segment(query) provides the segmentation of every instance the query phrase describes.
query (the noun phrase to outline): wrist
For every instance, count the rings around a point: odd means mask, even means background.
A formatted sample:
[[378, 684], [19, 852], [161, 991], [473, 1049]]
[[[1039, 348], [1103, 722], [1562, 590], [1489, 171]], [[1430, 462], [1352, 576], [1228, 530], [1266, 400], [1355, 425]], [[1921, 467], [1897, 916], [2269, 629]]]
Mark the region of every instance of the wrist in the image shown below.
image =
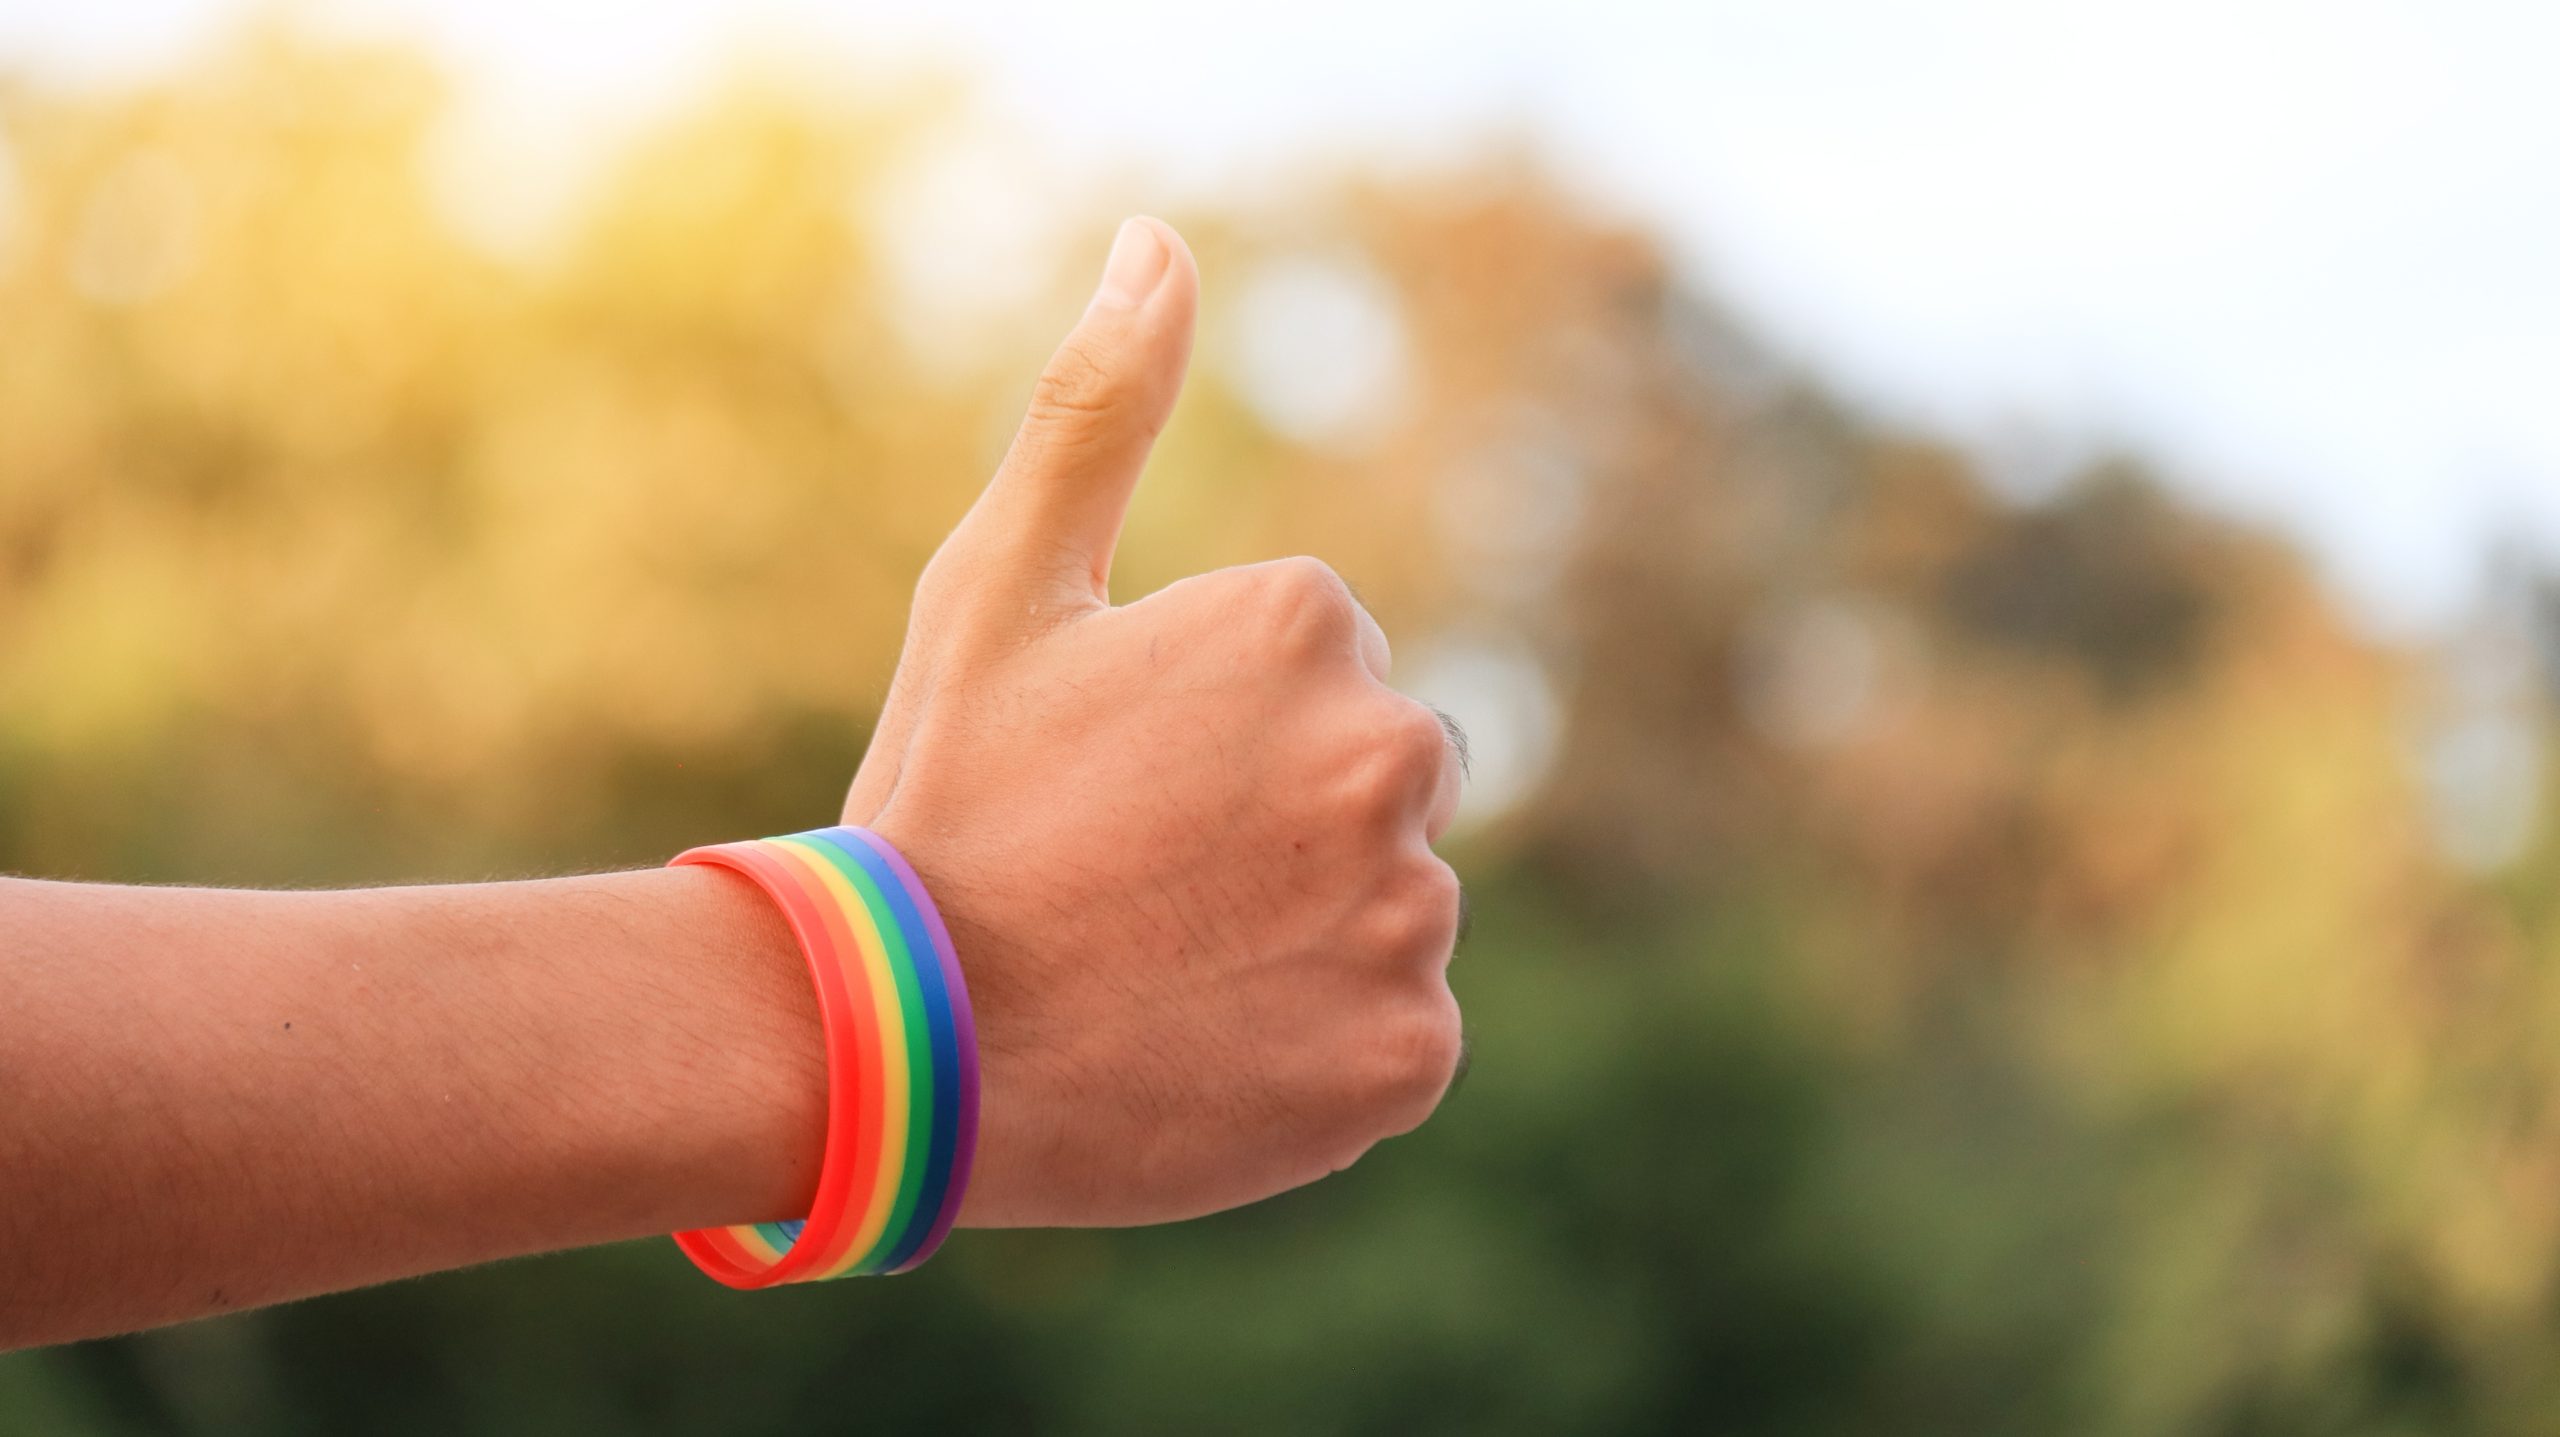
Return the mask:
[[815, 1192], [825, 1140], [828, 1091], [824, 1042], [807, 969], [788, 926], [761, 893], [733, 876], [698, 867], [617, 876], [657, 914], [651, 985], [656, 997], [654, 1082], [665, 1085], [663, 1100], [646, 1104], [662, 1166], [652, 1179], [665, 1199], [652, 1224], [661, 1230], [794, 1218], [806, 1214]]

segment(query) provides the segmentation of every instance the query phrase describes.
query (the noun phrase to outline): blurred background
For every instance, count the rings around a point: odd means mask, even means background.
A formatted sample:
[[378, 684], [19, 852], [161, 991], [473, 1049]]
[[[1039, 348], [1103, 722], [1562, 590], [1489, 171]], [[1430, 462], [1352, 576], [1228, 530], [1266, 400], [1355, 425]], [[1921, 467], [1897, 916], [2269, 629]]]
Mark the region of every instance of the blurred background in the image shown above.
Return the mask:
[[1201, 568], [1305, 551], [1335, 563], [1396, 636], [1399, 680], [1474, 730], [1479, 781], [1452, 849], [1477, 911], [1456, 975], [1477, 1057], [1437, 1120], [1336, 1180], [1246, 1211], [1163, 1231], [966, 1235], [919, 1276], [739, 1298], [658, 1242], [542, 1259], [0, 1361], [0, 1433], [830, 1432], [865, 1417], [944, 1431], [2502, 1434], [2560, 1427], [2560, 864], [2546, 813], [2560, 602], [2544, 573], [2560, 523], [2560, 21], [2530, 7], [1825, 1], [1517, 12], [1480, 6], [851, 6], [0, 4], [0, 870], [99, 880], [307, 885], [507, 876], [653, 862], [686, 845], [827, 821], [888, 679], [911, 577], [987, 474], [1124, 212], [1160, 212], [1190, 236], [1206, 280], [1197, 367], [1132, 516], [1115, 585], [1124, 599]]

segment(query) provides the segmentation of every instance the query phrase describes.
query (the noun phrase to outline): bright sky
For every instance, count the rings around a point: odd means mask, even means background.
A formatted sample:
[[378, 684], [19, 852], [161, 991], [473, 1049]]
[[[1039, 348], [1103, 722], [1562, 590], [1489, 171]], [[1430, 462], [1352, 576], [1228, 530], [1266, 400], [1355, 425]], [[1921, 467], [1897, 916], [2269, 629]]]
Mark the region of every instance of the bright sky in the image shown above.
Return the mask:
[[[1988, 447], [2029, 488], [2062, 456], [2117, 442], [2150, 452], [2217, 508], [2278, 519], [2308, 542], [2377, 625], [2400, 632], [2458, 615], [2491, 545], [2523, 541], [2560, 555], [2560, 6], [2456, 0], [2388, 6], [2327, 0], [2151, 0], [2132, 5], [2010, 0], [1747, 0], [1679, 6], [1595, 0], [1539, 12], [1492, 3], [1402, 5], [1305, 0], [1282, 6], [957, 0], [916, 8], [849, 0], [659, 0], [647, 5], [484, 0], [354, 0], [291, 7], [331, 25], [421, 38], [471, 76], [488, 136], [534, 172], [683, 99], [743, 52], [811, 57], [858, 77], [936, 58], [981, 77], [994, 119], [1044, 136], [1027, 168], [1098, 175], [1145, 206], [1255, 186], [1312, 157], [1405, 161], [1461, 152], [1485, 136], [1529, 138], [1596, 199], [1658, 226], [1700, 278], [1779, 343], [1874, 410]], [[99, 76], [148, 72], [241, 13], [240, 0], [0, 0], [0, 66]]]

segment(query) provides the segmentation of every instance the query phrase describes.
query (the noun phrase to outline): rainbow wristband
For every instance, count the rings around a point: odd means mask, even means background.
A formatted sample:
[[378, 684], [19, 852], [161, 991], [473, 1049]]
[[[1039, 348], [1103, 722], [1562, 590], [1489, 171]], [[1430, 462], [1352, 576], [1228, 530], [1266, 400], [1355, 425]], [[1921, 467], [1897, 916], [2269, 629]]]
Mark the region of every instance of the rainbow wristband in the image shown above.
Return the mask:
[[947, 930], [915, 870], [887, 842], [864, 828], [834, 827], [783, 837], [692, 849], [671, 862], [725, 867], [755, 882], [780, 908], [802, 949], [818, 994], [829, 1086], [827, 1135], [815, 1204], [808, 1219], [679, 1232], [674, 1240], [708, 1275], [736, 1289], [912, 1269], [930, 1257], [948, 1234], [965, 1193], [977, 1134], [978, 1074], [975, 1034], [963, 976]]

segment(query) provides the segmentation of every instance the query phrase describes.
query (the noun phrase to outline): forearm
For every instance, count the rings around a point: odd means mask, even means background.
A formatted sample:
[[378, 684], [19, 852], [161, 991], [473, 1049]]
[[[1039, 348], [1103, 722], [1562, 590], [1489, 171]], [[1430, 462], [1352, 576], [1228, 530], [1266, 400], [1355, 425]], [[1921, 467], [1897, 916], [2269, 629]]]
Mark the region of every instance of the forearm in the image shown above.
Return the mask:
[[822, 1046], [808, 981], [789, 933], [761, 895], [726, 874], [678, 869], [517, 883], [308, 893], [119, 888], [0, 880], [0, 1348], [95, 1335], [492, 1259], [685, 1228], [805, 1214], [815, 1183], [826, 1101]]

